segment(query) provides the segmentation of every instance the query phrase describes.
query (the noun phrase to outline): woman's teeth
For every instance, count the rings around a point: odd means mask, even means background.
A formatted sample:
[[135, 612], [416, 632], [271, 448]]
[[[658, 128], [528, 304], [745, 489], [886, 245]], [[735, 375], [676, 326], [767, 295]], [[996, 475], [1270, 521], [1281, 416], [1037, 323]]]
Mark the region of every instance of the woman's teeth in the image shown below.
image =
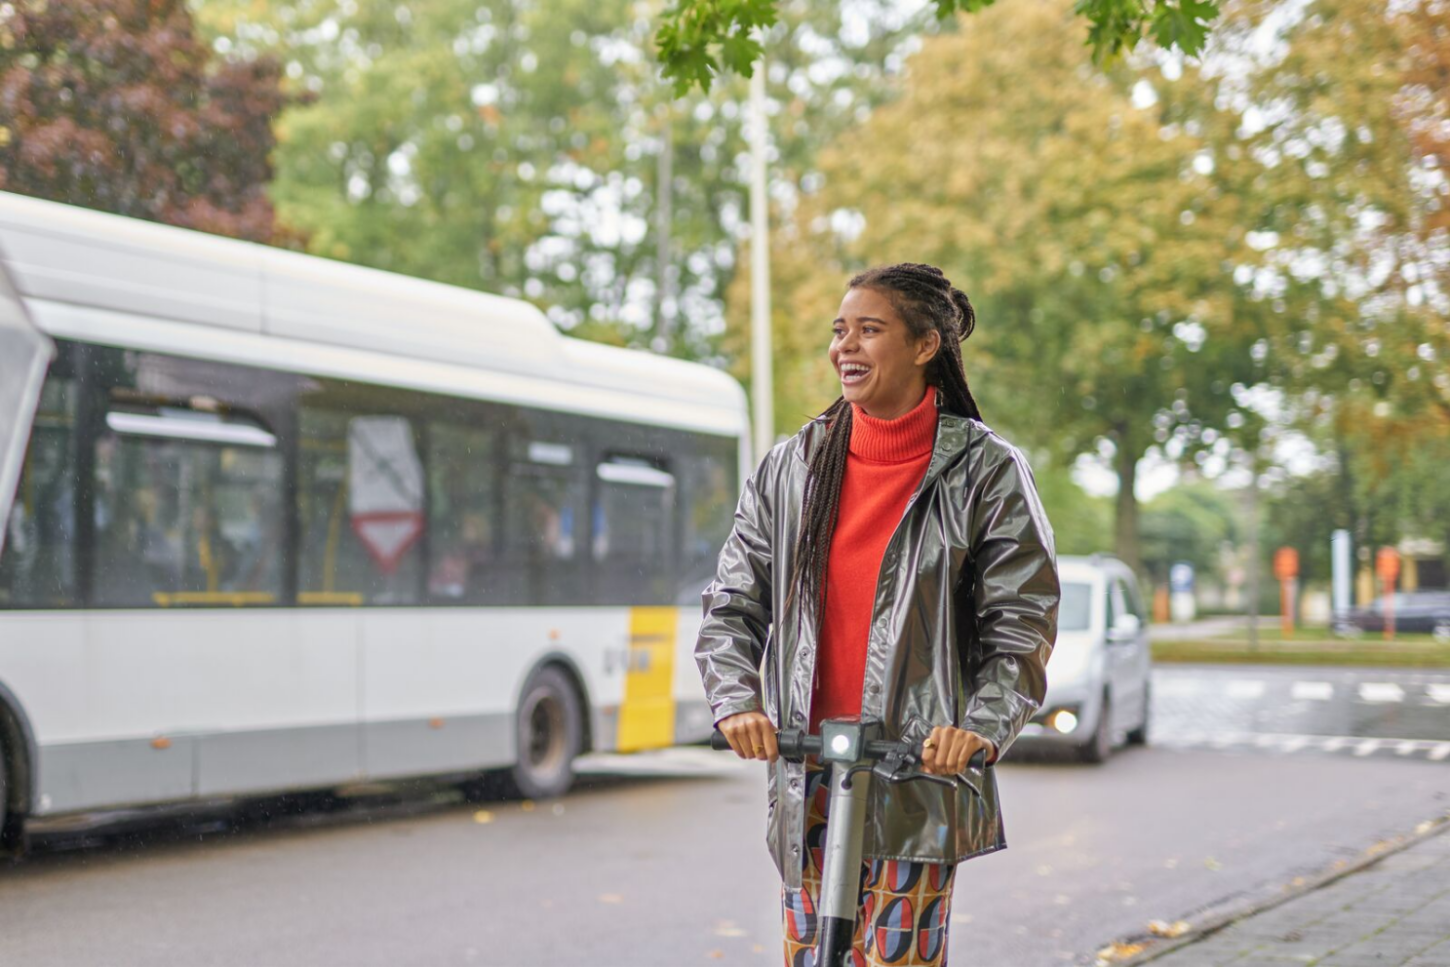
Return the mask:
[[853, 364], [844, 364], [840, 367], [841, 381], [844, 384], [852, 384], [862, 381], [869, 371], [869, 367]]

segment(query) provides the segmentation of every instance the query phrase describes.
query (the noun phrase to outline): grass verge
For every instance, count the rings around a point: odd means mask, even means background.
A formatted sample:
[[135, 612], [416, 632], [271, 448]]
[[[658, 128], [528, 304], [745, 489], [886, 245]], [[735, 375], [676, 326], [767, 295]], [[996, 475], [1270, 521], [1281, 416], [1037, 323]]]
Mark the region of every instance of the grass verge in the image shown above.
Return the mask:
[[1336, 638], [1321, 629], [1298, 630], [1286, 641], [1277, 629], [1264, 629], [1255, 648], [1243, 632], [1213, 638], [1152, 642], [1152, 653], [1154, 661], [1166, 663], [1211, 663], [1436, 668], [1450, 668], [1450, 643], [1440, 642], [1430, 635], [1397, 635], [1393, 641], [1386, 642], [1377, 635], [1367, 634], [1358, 638]]

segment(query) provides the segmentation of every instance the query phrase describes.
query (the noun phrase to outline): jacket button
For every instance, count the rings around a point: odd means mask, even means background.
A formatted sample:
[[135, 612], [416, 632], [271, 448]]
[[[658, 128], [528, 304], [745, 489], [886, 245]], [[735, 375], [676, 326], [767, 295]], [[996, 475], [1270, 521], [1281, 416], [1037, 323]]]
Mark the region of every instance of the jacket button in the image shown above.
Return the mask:
[[799, 855], [800, 850], [798, 845], [792, 845], [791, 850], [792, 855]]

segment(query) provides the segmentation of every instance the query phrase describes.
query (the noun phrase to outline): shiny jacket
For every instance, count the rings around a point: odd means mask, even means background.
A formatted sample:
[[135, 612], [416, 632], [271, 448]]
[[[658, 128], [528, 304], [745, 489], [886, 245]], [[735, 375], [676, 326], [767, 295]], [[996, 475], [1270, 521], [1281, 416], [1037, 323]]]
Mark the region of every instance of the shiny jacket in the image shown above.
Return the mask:
[[[1051, 529], [1040, 504], [1031, 472], [1022, 454], [978, 421], [941, 412], [932, 458], [884, 552], [871, 621], [862, 700], [862, 717], [882, 720], [887, 739], [921, 740], [938, 724], [978, 731], [1003, 753], [1042, 702], [1046, 689], [1045, 666], [1056, 635], [1059, 587]], [[818, 419], [770, 450], [744, 488], [714, 581], [703, 592], [704, 619], [694, 651], [716, 722], [736, 713], [762, 709], [779, 728], [808, 728], [817, 643], [809, 621], [798, 622], [797, 603], [785, 610], [809, 455], [823, 437], [824, 423]], [[872, 783], [864, 845], [865, 856], [951, 863], [1006, 847], [993, 769], [969, 769], [960, 777], [981, 793], [924, 782]], [[767, 841], [787, 888], [800, 888], [805, 816], [804, 766], [779, 759], [769, 771]]]

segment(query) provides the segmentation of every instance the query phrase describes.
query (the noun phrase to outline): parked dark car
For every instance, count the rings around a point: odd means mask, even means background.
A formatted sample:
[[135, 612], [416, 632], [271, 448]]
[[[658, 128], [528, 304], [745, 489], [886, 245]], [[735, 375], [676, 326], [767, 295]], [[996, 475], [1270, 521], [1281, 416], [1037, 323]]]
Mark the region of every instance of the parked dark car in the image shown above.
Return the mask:
[[[1433, 633], [1437, 637], [1450, 642], [1450, 591], [1436, 590], [1397, 593], [1393, 595], [1393, 614], [1394, 630], [1401, 632]], [[1384, 630], [1386, 621], [1386, 602], [1382, 596], [1367, 607], [1352, 609], [1335, 623], [1338, 631], [1351, 634], [1368, 631], [1380, 632]]]

